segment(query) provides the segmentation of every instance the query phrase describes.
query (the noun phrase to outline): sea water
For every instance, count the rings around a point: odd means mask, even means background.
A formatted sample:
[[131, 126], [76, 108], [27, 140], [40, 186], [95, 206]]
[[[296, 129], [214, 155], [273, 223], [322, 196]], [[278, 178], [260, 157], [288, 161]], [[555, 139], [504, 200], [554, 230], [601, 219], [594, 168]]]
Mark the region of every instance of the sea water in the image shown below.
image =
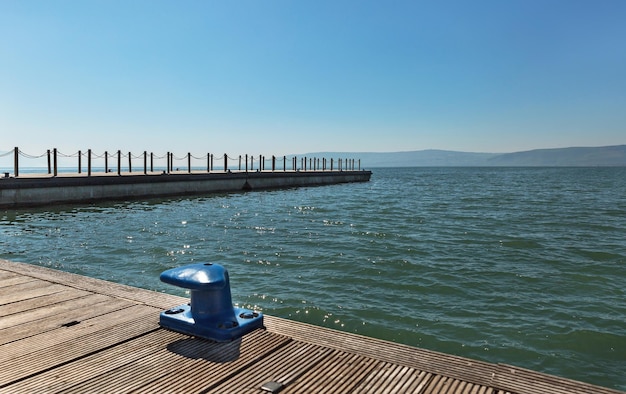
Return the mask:
[[626, 387], [626, 168], [376, 168], [370, 182], [281, 190], [207, 195], [195, 197], [0, 211], [0, 258], [35, 264], [185, 297], [185, 291], [159, 282], [160, 272], [176, 266], [198, 262], [220, 262], [229, 270], [234, 303], [277, 316], [495, 363], [505, 363], [624, 390]]

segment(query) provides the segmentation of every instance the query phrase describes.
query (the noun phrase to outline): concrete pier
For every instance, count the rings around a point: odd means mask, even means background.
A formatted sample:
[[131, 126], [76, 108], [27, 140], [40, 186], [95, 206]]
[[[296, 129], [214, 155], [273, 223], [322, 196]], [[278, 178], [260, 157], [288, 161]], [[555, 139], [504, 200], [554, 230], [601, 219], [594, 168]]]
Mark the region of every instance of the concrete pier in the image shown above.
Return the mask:
[[86, 203], [100, 201], [208, 194], [218, 192], [229, 192], [309, 186], [315, 186], [355, 182], [366, 182], [370, 180], [371, 171], [357, 170], [352, 171], [273, 171], [208, 173], [204, 172], [193, 173], [181, 172], [139, 174], [135, 173], [104, 173], [88, 176], [83, 174], [33, 175], [0, 178], [0, 208], [15, 208], [70, 203]]

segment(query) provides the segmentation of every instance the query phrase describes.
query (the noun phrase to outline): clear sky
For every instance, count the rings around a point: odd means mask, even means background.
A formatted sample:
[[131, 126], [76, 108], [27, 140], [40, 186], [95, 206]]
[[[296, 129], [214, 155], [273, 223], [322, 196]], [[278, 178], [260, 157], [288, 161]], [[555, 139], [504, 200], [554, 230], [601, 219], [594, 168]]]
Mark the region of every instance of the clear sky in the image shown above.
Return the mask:
[[483, 152], [509, 152], [541, 148], [626, 144], [626, 0], [492, 0], [432, 1], [250, 0], [235, 1], [89, 0], [0, 0], [0, 152], [16, 147], [33, 155], [55, 147], [68, 154], [81, 150], [177, 152], [280, 155], [323, 151], [386, 152], [431, 149]]

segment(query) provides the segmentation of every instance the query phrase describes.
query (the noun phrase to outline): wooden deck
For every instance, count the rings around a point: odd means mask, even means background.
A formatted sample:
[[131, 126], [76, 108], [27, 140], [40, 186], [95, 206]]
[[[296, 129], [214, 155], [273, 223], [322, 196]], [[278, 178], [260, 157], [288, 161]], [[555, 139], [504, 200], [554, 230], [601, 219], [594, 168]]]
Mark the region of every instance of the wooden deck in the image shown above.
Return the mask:
[[263, 393], [262, 386], [275, 381], [281, 393], [383, 393], [510, 394], [621, 393], [614, 390], [501, 364], [491, 364], [313, 326], [265, 315], [265, 329], [259, 329], [231, 343], [215, 343], [164, 330], [158, 326], [159, 312], [187, 301], [182, 298], [29, 265], [0, 260], [0, 393], [83, 393], [87, 392], [220, 393]]

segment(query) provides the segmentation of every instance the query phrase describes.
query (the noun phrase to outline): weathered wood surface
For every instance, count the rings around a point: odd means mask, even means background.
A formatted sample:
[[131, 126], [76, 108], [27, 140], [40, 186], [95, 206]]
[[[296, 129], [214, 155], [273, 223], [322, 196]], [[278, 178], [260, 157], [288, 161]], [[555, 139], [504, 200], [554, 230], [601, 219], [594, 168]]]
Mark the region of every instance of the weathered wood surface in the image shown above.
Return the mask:
[[0, 393], [82, 393], [86, 392], [209, 393], [262, 393], [262, 386], [272, 382], [283, 393], [443, 393], [521, 394], [558, 393], [614, 394], [618, 391], [505, 365], [488, 363], [411, 347], [269, 316], [265, 317], [266, 328], [257, 330], [238, 340], [227, 343], [216, 343], [164, 330], [158, 326], [158, 312], [187, 301], [183, 298], [139, 289], [35, 266], [0, 260]]

